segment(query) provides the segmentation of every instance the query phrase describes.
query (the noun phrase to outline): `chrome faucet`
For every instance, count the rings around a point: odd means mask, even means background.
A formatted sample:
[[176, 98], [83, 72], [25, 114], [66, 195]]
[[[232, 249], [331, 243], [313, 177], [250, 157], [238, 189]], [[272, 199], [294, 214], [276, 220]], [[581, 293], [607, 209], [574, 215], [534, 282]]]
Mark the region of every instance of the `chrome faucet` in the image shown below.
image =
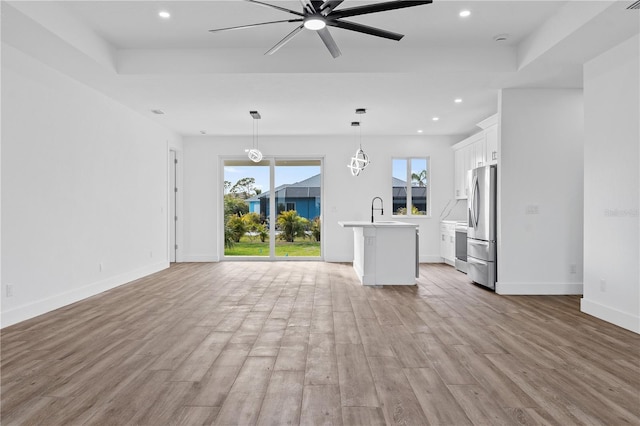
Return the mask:
[[[383, 207], [383, 201], [381, 197], [375, 197], [372, 199], [371, 208], [371, 223], [374, 223], [374, 210], [380, 210], [382, 216], [384, 214]], [[374, 209], [374, 203], [376, 199], [379, 199], [380, 201], [381, 207], [378, 209]]]

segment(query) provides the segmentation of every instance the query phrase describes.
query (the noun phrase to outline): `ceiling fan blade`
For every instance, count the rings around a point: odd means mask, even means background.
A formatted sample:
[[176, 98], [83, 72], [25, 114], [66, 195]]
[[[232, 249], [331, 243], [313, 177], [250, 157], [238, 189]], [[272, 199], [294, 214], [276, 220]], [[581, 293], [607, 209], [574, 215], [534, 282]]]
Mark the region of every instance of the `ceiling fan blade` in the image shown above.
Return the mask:
[[333, 11], [336, 7], [340, 5], [344, 0], [327, 0], [319, 7], [319, 11], [324, 15], [326, 16]]
[[341, 52], [330, 33], [326, 27], [325, 27], [317, 31], [318, 34], [330, 52], [334, 59], [341, 56]]
[[294, 19], [290, 20], [286, 20], [274, 21], [259, 23], [243, 25], [239, 26], [229, 27], [217, 29], [212, 29], [208, 31], [210, 32], [217, 32], [235, 30], [248, 28], [265, 25], [279, 23], [302, 22], [302, 19]]
[[316, 12], [320, 12], [321, 11], [320, 9], [324, 3], [324, 1], [322, 0], [310, 0], [310, 1], [314, 8]]
[[433, 0], [423, 0], [419, 1], [409, 0], [401, 0], [397, 1], [391, 1], [343, 9], [330, 13], [329, 17], [333, 19], [338, 19], [340, 18], [367, 14], [404, 8], [428, 4], [432, 3]]
[[295, 29], [290, 33], [269, 50], [264, 54], [266, 55], [271, 55], [275, 53], [276, 52], [287, 43], [304, 28], [304, 25], [301, 25]]
[[312, 14], [316, 13], [315, 7], [313, 5], [309, 0], [299, 0], [302, 5], [303, 8], [307, 13]]
[[393, 40], [397, 41], [401, 40], [405, 36], [402, 34], [396, 33], [389, 31], [376, 28], [357, 23], [341, 20], [337, 20], [335, 21], [327, 21], [327, 25], [335, 27], [371, 35]]
[[267, 7], [273, 8], [278, 10], [304, 17], [305, 15], [302, 13], [289, 9], [285, 8], [275, 5], [255, 0], [244, 0], [246, 1], [257, 4]]

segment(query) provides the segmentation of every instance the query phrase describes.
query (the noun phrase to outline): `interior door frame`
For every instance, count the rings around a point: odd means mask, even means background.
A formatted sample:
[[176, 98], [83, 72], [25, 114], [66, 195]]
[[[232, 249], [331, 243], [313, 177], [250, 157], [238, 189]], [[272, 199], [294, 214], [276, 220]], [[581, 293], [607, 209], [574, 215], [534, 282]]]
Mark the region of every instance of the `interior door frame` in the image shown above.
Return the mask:
[[223, 186], [225, 163], [227, 161], [250, 161], [244, 156], [223, 156], [219, 156], [218, 191], [218, 195], [217, 199], [220, 204], [218, 210], [218, 227], [219, 242], [218, 246], [220, 255], [218, 257], [220, 261], [324, 261], [324, 246], [323, 239], [325, 226], [324, 221], [324, 164], [325, 156], [285, 156], [287, 155], [264, 156], [262, 161], [269, 161], [269, 167], [270, 192], [269, 201], [270, 216], [274, 216], [274, 212], [276, 212], [275, 181], [275, 169], [277, 161], [319, 161], [320, 165], [320, 209], [321, 237], [320, 244], [321, 252], [319, 257], [313, 257], [275, 256], [275, 221], [270, 218], [269, 239], [269, 256], [226, 256], [224, 244], [224, 190]]
[[183, 262], [183, 174], [182, 162], [183, 160], [182, 151], [171, 147], [168, 150], [168, 176], [167, 189], [168, 193], [167, 208], [167, 258], [169, 262]]

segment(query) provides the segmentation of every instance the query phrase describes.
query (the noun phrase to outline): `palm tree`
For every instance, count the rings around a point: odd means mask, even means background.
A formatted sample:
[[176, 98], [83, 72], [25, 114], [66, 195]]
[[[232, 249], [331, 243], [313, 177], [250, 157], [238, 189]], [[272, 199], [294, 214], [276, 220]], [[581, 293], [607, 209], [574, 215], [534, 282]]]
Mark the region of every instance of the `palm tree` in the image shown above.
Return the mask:
[[294, 237], [307, 237], [305, 232], [308, 227], [309, 222], [306, 218], [300, 217], [294, 209], [280, 213], [277, 219], [277, 223], [281, 231], [279, 238], [289, 242], [294, 242]]
[[411, 177], [413, 181], [417, 183], [419, 187], [425, 187], [427, 182], [427, 170], [425, 169], [418, 173], [412, 173]]

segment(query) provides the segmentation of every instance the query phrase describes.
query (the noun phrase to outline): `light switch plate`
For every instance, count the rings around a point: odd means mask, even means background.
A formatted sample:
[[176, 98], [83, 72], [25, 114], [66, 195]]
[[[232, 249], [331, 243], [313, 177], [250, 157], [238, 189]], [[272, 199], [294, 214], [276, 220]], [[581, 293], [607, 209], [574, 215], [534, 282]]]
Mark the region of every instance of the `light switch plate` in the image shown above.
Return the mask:
[[527, 205], [525, 208], [525, 214], [528, 215], [535, 215], [539, 214], [539, 206], [537, 205]]

